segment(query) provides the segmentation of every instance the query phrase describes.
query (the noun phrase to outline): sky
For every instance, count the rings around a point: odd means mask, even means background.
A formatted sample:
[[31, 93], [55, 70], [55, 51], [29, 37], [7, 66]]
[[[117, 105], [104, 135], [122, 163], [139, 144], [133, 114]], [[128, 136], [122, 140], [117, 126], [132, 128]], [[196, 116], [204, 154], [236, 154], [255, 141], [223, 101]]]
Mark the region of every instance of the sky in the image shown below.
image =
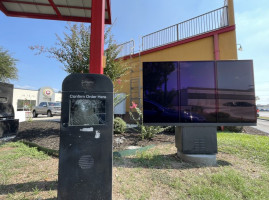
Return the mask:
[[[0, 12], [0, 46], [9, 51], [13, 58], [18, 59], [17, 64], [19, 79], [15, 81], [11, 81], [16, 88], [32, 89], [36, 90], [45, 86], [49, 86], [57, 91], [61, 90], [61, 85], [63, 80], [67, 75], [62, 66], [58, 61], [43, 54], [37, 55], [28, 47], [36, 45], [42, 45], [46, 47], [51, 47], [55, 46], [56, 38], [56, 34], [62, 37], [67, 22], [9, 17]], [[225, 0], [132, 0], [111, 0], [111, 8], [113, 25], [112, 32], [118, 44], [134, 39], [136, 46], [135, 50], [138, 51], [141, 36], [148, 34], [205, 13], [223, 6]], [[268, 10], [269, 4], [269, 0], [261, 0], [257, 1], [249, 0], [234, 0], [237, 42], [242, 46], [243, 51], [238, 51], [238, 59], [253, 59], [254, 63], [255, 85], [256, 94], [260, 99], [256, 104], [269, 104], [269, 68], [267, 60], [269, 57], [269, 14]]]

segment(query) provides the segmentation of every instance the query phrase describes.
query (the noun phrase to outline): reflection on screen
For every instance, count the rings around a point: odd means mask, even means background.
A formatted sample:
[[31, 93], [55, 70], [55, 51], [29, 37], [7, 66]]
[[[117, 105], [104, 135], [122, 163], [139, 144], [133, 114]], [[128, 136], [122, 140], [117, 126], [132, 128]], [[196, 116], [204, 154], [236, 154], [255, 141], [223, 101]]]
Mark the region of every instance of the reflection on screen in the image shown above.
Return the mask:
[[254, 87], [253, 62], [249, 60], [237, 61], [198, 61], [176, 62], [143, 62], [143, 122], [146, 123], [256, 123], [256, 117], [255, 92]]
[[144, 122], [152, 122], [156, 123], [163, 122], [170, 122], [177, 123], [179, 119], [179, 112], [178, 114], [179, 106], [179, 99], [177, 82], [178, 82], [178, 62], [147, 62], [149, 63], [144, 63], [143, 68], [143, 75], [144, 101], [143, 105], [144, 109]]
[[246, 61], [224, 61], [220, 62], [217, 62], [217, 79], [219, 103], [218, 116], [218, 122], [255, 122], [256, 118], [256, 114], [255, 95], [254, 87], [253, 70], [252, 62]]
[[105, 124], [105, 116], [106, 118], [105, 111], [105, 100], [94, 99], [71, 99], [70, 102], [70, 116], [69, 125], [72, 126], [86, 126], [97, 125], [101, 125]]
[[216, 122], [216, 98], [215, 89], [216, 91], [214, 61], [190, 61], [188, 62], [179, 62], [179, 69], [180, 107], [180, 121], [183, 122]]

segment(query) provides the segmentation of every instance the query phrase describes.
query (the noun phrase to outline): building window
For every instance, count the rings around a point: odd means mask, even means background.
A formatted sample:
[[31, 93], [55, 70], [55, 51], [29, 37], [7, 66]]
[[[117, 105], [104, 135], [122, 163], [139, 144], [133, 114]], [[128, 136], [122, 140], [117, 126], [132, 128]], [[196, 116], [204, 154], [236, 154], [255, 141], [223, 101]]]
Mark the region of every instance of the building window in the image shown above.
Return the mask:
[[17, 111], [31, 111], [32, 109], [36, 104], [36, 100], [24, 100], [18, 99], [17, 104]]

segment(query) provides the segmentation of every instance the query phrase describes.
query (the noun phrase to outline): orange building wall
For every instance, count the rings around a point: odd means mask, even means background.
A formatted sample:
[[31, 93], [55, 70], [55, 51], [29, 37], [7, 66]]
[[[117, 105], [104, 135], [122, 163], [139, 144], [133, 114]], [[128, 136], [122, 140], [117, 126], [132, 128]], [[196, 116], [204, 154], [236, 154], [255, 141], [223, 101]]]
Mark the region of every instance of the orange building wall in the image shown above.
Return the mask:
[[238, 59], [237, 54], [236, 36], [236, 35], [235, 31], [230, 31], [232, 32], [227, 32], [219, 35], [219, 42], [220, 56], [220, 60], [228, 60], [233, 59], [237, 60]]

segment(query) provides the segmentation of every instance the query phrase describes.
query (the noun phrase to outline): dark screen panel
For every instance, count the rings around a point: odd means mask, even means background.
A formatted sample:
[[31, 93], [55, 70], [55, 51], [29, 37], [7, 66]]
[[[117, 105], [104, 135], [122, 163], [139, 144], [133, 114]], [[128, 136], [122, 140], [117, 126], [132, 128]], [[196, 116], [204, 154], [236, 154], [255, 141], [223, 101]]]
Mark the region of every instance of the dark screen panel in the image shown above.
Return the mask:
[[242, 61], [217, 61], [216, 65], [217, 67], [217, 80], [218, 102], [219, 107], [218, 112], [218, 122], [227, 123], [252, 122], [256, 122], [256, 114], [255, 97], [254, 84], [253, 65], [252, 61], [248, 60]]
[[242, 61], [200, 61], [178, 62], [153, 62], [143, 63], [143, 100], [144, 122], [147, 123], [234, 123], [256, 123], [256, 112], [253, 67], [253, 62], [250, 60]]
[[[240, 96], [241, 95], [249, 95], [249, 98], [253, 98], [254, 94], [254, 85], [253, 66], [253, 62], [250, 60], [245, 60], [241, 61], [218, 61], [216, 62], [217, 68], [217, 80], [218, 90], [220, 91], [224, 90], [233, 91], [238, 91]], [[243, 93], [246, 92], [248, 93]]]
[[193, 62], [179, 62], [180, 76], [180, 110], [181, 122], [212, 122], [210, 123], [216, 122], [216, 96], [215, 91], [216, 91], [214, 61], [197, 61]]
[[148, 63], [143, 63], [143, 105], [144, 123], [160, 123], [164, 122], [169, 123], [179, 123], [179, 108], [178, 85], [178, 62], [152, 62]]

